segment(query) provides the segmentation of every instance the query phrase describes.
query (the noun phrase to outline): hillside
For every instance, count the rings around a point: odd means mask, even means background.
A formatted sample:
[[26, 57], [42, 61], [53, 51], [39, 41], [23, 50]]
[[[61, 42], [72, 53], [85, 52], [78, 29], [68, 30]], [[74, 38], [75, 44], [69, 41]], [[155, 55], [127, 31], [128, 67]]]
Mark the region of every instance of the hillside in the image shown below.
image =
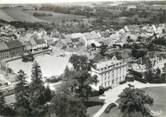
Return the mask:
[[2, 19], [6, 21], [15, 21], [15, 19], [14, 18], [10, 16], [1, 9], [0, 10], [0, 19]]
[[8, 21], [16, 21], [31, 22], [47, 22], [43, 20], [37, 18], [32, 15], [29, 14], [25, 12], [20, 8], [1, 8], [0, 11], [0, 19], [2, 19]]

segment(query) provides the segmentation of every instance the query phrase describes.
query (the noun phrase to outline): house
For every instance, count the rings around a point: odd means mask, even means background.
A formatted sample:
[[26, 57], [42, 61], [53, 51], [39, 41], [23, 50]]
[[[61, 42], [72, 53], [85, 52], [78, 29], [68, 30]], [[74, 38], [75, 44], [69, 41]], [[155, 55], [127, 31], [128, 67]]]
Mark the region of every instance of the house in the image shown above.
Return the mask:
[[47, 47], [48, 47], [48, 46], [44, 39], [35, 39], [34, 37], [34, 40], [36, 44], [36, 48], [39, 50], [41, 50]]
[[[93, 44], [91, 43], [95, 41], [97, 44], [99, 40], [100, 40], [101, 36], [99, 32], [98, 33], [94, 31], [91, 32], [83, 33], [83, 39], [85, 42], [85, 46], [88, 47], [86, 46]], [[92, 42], [92, 40], [93, 40], [93, 41]]]
[[99, 80], [98, 84], [99, 86], [108, 87], [115, 87], [120, 83], [118, 82], [124, 81], [127, 73], [127, 63], [125, 61], [121, 60], [117, 60], [117, 59], [114, 55], [111, 60], [104, 61], [102, 62], [96, 63], [96, 67], [94, 68], [92, 68], [92, 75], [97, 75], [98, 77], [98, 82]]
[[5, 59], [9, 57], [10, 57], [9, 49], [6, 43], [4, 42], [0, 42], [0, 60]]
[[137, 9], [137, 6], [135, 5], [128, 5], [127, 8], [127, 10], [131, 11], [129, 10], [133, 10]]
[[11, 57], [13, 57], [23, 55], [25, 47], [24, 49], [25, 46], [19, 41], [17, 40], [13, 40], [6, 42], [7, 45], [9, 50], [10, 56]]
[[30, 42], [31, 41], [25, 41], [24, 43], [25, 47], [25, 51], [28, 53], [32, 51], [32, 46]]
[[36, 50], [37, 50], [37, 43], [36, 42], [33, 38], [29, 38], [29, 40], [32, 50], [32, 52]]

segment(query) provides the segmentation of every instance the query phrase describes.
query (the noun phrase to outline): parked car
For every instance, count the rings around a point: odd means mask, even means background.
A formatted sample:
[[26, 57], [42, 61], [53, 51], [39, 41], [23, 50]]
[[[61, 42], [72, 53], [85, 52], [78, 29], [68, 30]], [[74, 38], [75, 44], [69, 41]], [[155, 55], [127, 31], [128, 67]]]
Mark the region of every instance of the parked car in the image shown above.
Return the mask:
[[111, 109], [117, 106], [115, 103], [110, 103], [112, 104], [109, 104], [105, 110], [105, 113], [109, 113]]

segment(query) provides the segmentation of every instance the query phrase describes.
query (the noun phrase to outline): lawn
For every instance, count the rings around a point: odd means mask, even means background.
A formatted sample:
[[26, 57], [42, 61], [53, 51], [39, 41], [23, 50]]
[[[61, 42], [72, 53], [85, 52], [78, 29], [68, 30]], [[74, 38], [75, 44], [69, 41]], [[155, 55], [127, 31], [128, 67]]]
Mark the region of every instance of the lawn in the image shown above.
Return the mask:
[[97, 106], [89, 107], [87, 110], [87, 115], [88, 113], [89, 117], [91, 117], [103, 106], [99, 105]]
[[[150, 87], [152, 88], [145, 88], [143, 89], [146, 93], [147, 94], [151, 96], [154, 100], [154, 105], [150, 107], [151, 111], [153, 112], [155, 116], [153, 117], [165, 117], [166, 113], [166, 87], [152, 87], [154, 88]], [[118, 107], [116, 107], [112, 109], [111, 110], [109, 114], [104, 113], [99, 117], [122, 117], [122, 113], [121, 115], [119, 108], [118, 110]]]
[[15, 95], [13, 93], [12, 95], [6, 96], [5, 99], [6, 104], [11, 104], [16, 102]]

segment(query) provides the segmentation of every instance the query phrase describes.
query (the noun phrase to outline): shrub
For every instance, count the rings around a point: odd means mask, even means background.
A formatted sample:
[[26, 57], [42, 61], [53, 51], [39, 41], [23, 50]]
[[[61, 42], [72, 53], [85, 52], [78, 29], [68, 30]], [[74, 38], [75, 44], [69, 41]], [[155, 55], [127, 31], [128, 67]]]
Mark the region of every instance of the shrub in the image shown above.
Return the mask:
[[85, 104], [86, 107], [90, 107], [99, 105], [103, 105], [104, 103], [105, 102], [93, 101], [86, 101]]
[[35, 12], [34, 14], [33, 12], [33, 16], [38, 16], [36, 17], [45, 16], [52, 16], [52, 14], [48, 13], [39, 13]]
[[112, 87], [110, 86], [105, 88], [104, 87], [104, 91], [106, 91], [110, 89], [112, 89]]
[[135, 80], [136, 80], [143, 83], [147, 83], [148, 82], [144, 79], [140, 78], [135, 78]]
[[120, 81], [119, 84], [123, 84], [127, 82], [125, 79], [124, 81]]
[[109, 104], [107, 108], [106, 108], [104, 112], [107, 113], [109, 113], [112, 108], [116, 107], [116, 104], [114, 103], [110, 103], [112, 104]]
[[100, 86], [99, 89], [99, 95], [105, 94], [104, 93], [104, 87]]
[[104, 104], [104, 100], [98, 98], [98, 96], [94, 96], [96, 97], [90, 97], [89, 100], [85, 101], [85, 103], [86, 107], [90, 107], [99, 105], [103, 105]]
[[58, 77], [58, 78], [54, 76], [50, 77], [52, 78], [47, 79], [47, 82], [54, 83], [59, 82], [61, 79], [62, 81], [62, 79]]
[[126, 77], [126, 79], [124, 80], [131, 82], [132, 82], [136, 79], [133, 77]]
[[100, 91], [92, 91], [90, 96], [94, 97], [95, 96], [99, 96], [100, 95]]

